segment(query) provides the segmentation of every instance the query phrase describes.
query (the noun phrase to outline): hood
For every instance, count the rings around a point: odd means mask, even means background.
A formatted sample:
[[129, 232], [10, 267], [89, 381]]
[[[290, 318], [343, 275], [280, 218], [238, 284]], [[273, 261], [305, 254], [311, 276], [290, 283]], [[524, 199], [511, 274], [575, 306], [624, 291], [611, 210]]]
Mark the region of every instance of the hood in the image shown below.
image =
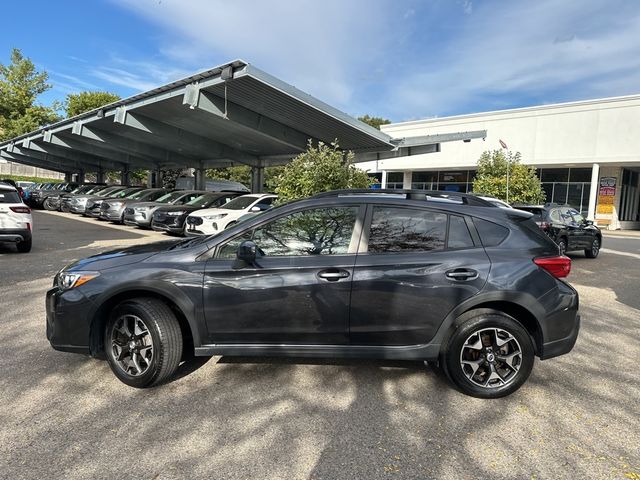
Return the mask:
[[64, 271], [79, 271], [83, 270], [92, 271], [99, 271], [111, 268], [140, 262], [158, 253], [166, 251], [177, 243], [181, 241], [180, 239], [174, 239], [147, 244], [134, 246], [108, 251], [79, 260], [67, 266]]
[[157, 211], [165, 212], [176, 211], [183, 211], [187, 213], [190, 213], [197, 210], [202, 210], [199, 208], [194, 206], [188, 205], [171, 205], [161, 204], [159, 205], [164, 205], [159, 207]]
[[137, 208], [142, 207], [151, 208], [159, 206], [166, 205], [166, 204], [155, 202], [149, 201], [151, 202], [143, 202], [127, 203], [127, 206], [133, 208]]
[[200, 217], [219, 214], [229, 214], [232, 212], [241, 212], [242, 214], [243, 210], [230, 210], [222, 208], [208, 208], [204, 209], [200, 209], [192, 213], [196, 216]]

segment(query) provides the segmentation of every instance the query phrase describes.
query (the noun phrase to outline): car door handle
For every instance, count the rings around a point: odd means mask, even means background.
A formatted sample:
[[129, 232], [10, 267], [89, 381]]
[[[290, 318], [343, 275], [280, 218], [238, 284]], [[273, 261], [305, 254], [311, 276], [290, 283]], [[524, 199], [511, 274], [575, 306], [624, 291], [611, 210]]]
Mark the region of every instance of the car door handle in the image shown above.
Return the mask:
[[478, 272], [474, 270], [470, 269], [454, 269], [446, 272], [445, 275], [449, 278], [455, 280], [463, 281], [472, 280], [476, 279], [478, 276]]
[[348, 271], [340, 269], [329, 269], [321, 271], [316, 275], [320, 278], [324, 279], [328, 281], [337, 281], [341, 279], [348, 278], [350, 275]]

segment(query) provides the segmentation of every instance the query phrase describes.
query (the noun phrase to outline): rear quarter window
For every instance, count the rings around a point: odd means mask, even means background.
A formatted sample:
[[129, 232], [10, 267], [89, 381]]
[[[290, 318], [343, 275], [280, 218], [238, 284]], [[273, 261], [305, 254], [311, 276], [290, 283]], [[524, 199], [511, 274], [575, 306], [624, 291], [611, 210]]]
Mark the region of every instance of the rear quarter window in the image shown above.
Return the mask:
[[489, 221], [477, 218], [473, 218], [473, 221], [482, 243], [486, 247], [497, 246], [505, 240], [509, 232], [508, 228]]

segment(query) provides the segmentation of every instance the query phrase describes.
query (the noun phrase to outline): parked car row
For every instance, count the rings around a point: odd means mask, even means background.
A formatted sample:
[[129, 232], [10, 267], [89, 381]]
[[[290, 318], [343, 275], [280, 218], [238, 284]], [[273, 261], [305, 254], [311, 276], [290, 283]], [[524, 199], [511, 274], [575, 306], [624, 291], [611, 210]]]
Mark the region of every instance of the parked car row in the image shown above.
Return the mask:
[[277, 196], [272, 194], [244, 194], [244, 192], [213, 192], [202, 190], [172, 190], [160, 188], [131, 187], [123, 186], [109, 186], [102, 184], [88, 184], [80, 185], [67, 183], [38, 185], [33, 187], [30, 203], [33, 207], [73, 213], [122, 224], [161, 231], [176, 235], [206, 235], [216, 233], [270, 208]]

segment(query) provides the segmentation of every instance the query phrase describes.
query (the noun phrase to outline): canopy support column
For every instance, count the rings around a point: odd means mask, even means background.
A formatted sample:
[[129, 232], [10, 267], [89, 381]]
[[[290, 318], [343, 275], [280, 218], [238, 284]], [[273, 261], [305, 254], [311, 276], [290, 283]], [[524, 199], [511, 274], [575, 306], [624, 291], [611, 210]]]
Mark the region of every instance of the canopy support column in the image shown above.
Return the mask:
[[194, 169], [195, 181], [195, 189], [198, 190], [206, 190], [206, 170], [203, 168], [196, 168]]
[[251, 168], [251, 193], [262, 193], [264, 184], [264, 166], [256, 166]]

